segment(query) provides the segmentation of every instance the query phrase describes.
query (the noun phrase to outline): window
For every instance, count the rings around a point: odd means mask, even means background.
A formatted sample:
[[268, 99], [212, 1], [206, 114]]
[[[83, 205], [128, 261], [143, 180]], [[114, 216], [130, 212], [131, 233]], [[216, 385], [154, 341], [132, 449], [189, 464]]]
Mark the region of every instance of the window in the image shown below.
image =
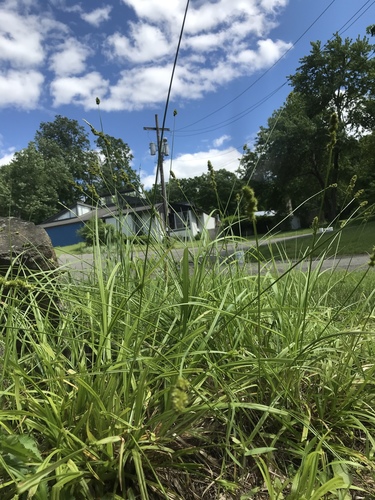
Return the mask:
[[169, 213], [169, 225], [172, 230], [176, 230], [187, 229], [189, 226], [189, 211], [187, 210], [179, 209], [181, 210], [176, 210]]

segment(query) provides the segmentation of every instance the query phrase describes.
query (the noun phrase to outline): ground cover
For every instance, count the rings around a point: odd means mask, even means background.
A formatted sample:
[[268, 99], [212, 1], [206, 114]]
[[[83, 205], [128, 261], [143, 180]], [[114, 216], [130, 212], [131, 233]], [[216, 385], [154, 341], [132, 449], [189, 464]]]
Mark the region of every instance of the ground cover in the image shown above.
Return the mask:
[[[324, 271], [318, 266], [303, 273], [294, 269], [278, 274], [277, 270], [251, 275], [236, 260], [224, 266], [210, 257], [221, 242], [202, 241], [195, 249], [185, 248], [177, 259], [171, 250], [152, 244], [141, 259], [133, 256], [130, 246], [121, 245], [104, 258], [100, 246], [93, 249], [94, 266], [78, 282], [66, 272], [58, 282], [42, 278], [35, 288], [15, 287], [3, 295], [0, 316], [1, 333], [0, 440], [0, 497], [5, 500], [14, 498], [93, 499], [196, 499], [326, 499], [374, 498], [375, 400], [374, 372], [375, 274], [371, 265], [364, 272]], [[53, 321], [38, 308], [37, 296], [41, 289], [56, 301], [62, 314], [59, 322]]]
[[269, 244], [265, 241], [261, 248], [257, 251], [252, 248], [248, 254], [248, 259], [254, 261], [260, 260], [265, 261], [270, 259], [281, 260], [291, 260], [300, 259], [307, 255], [311, 255], [315, 257], [325, 256], [326, 257], [363, 254], [371, 253], [374, 242], [375, 226], [375, 222], [364, 222], [361, 224], [349, 224], [343, 227], [334, 227], [332, 232], [327, 232], [315, 234], [310, 230], [308, 236], [297, 235], [293, 238], [293, 233], [289, 233], [290, 238], [281, 235], [277, 236], [280, 241], [274, 241]]

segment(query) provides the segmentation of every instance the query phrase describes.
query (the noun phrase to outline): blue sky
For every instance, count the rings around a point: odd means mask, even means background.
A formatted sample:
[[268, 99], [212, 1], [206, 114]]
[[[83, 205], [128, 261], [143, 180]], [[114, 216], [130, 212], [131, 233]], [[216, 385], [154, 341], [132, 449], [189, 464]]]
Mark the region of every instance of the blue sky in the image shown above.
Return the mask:
[[[14, 152], [22, 149], [32, 140], [41, 122], [53, 121], [57, 114], [76, 120], [88, 129], [85, 120], [100, 128], [98, 107], [94, 99], [101, 98], [100, 110], [104, 131], [127, 142], [134, 155], [133, 168], [139, 172], [146, 187], [150, 187], [154, 181], [155, 157], [150, 156], [148, 146], [155, 138], [155, 132], [143, 130], [143, 126], [154, 127], [156, 113], [161, 126], [171, 74], [187, 0], [122, 0], [77, 2], [70, 0], [1, 0], [0, 8], [0, 165], [9, 163]], [[337, 31], [344, 37], [364, 36], [368, 25], [375, 23], [375, 0], [191, 0], [181, 44], [165, 126], [172, 130], [166, 134], [172, 154], [166, 163], [166, 172], [171, 166], [177, 177], [191, 177], [207, 171], [207, 160], [211, 161], [215, 169], [223, 168], [236, 171], [244, 143], [251, 144], [261, 125], [266, 125], [268, 117], [283, 104], [290, 90], [285, 77], [295, 72], [301, 58], [310, 52], [310, 41], [320, 40], [324, 43]]]

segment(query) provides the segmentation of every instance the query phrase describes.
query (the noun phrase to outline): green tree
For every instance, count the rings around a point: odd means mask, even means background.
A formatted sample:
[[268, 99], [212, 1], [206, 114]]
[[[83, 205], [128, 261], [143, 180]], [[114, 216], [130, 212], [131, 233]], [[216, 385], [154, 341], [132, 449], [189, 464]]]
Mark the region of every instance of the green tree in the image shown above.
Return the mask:
[[140, 180], [138, 176], [131, 166], [131, 162], [133, 158], [129, 145], [125, 143], [122, 139], [113, 137], [106, 134], [99, 134], [95, 141], [99, 151], [99, 170], [97, 170], [94, 181], [98, 192], [108, 192], [113, 193], [116, 191], [121, 191], [133, 187], [139, 190], [140, 184]]
[[87, 246], [91, 246], [97, 242], [101, 245], [106, 244], [111, 237], [115, 234], [115, 228], [113, 225], [105, 223], [102, 219], [100, 219], [93, 217], [82, 226], [77, 232], [78, 235], [81, 236]]
[[[343, 40], [336, 34], [325, 46], [318, 42], [312, 42], [311, 54], [301, 59], [301, 65], [289, 79], [294, 89], [283, 106], [273, 114], [268, 121], [268, 127], [261, 128], [257, 137], [254, 150], [245, 154], [242, 162], [243, 178], [248, 180], [254, 164], [254, 155], [258, 163], [259, 177], [275, 194], [273, 202], [276, 206], [268, 207], [280, 209], [283, 204], [285, 212], [290, 201], [296, 206], [305, 199], [329, 185], [337, 184], [339, 189], [328, 189], [324, 195], [324, 217], [330, 221], [337, 216], [342, 200], [345, 196], [345, 188], [354, 172], [353, 156], [358, 146], [358, 141], [365, 130], [370, 130], [374, 123], [374, 118], [371, 112], [374, 103], [373, 98], [375, 90], [375, 61], [369, 57], [374, 48], [366, 38], [353, 41], [349, 39]], [[330, 120], [333, 114], [338, 118], [334, 144], [330, 150]], [[320, 200], [316, 200], [314, 208], [314, 202], [305, 205], [306, 210], [318, 212]]]
[[43, 156], [46, 161], [54, 160], [58, 160], [64, 164], [64, 176], [61, 180], [58, 190], [59, 199], [63, 205], [70, 206], [83, 197], [85, 193], [83, 187], [89, 183], [90, 179], [90, 169], [95, 159], [95, 155], [92, 151], [88, 135], [84, 127], [79, 125], [76, 120], [57, 115], [53, 122], [42, 122], [38, 130], [35, 135], [35, 143], [38, 150]]
[[5, 216], [9, 215], [14, 216], [37, 223], [41, 222], [49, 216], [56, 212], [59, 207], [59, 200], [58, 193], [59, 179], [64, 176], [64, 165], [59, 158], [52, 158], [46, 161], [42, 154], [36, 149], [35, 143], [30, 142], [27, 148], [16, 153], [11, 163], [2, 167], [0, 171], [0, 184], [4, 189], [3, 194], [0, 198], [0, 206], [1, 214]]
[[191, 178], [175, 179], [171, 179], [168, 185], [168, 198], [170, 202], [189, 201], [207, 213], [214, 211], [219, 211], [223, 216], [235, 213], [237, 206], [236, 196], [241, 189], [242, 183], [236, 174], [225, 169], [220, 169], [213, 172], [214, 178], [214, 182], [211, 173], [206, 173]]

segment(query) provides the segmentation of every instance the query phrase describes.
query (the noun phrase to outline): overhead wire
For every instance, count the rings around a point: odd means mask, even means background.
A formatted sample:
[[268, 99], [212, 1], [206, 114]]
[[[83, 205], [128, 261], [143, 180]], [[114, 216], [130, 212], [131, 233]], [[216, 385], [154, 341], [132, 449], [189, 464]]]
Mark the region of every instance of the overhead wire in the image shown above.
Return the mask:
[[185, 26], [186, 19], [189, 7], [190, 1], [191, 0], [187, 0], [182, 24], [180, 32], [177, 46], [170, 80], [164, 111], [160, 139], [160, 144], [158, 144], [158, 158], [155, 179], [155, 186], [156, 186], [159, 173], [161, 157], [162, 153], [161, 149], [161, 145], [163, 144], [164, 131], [165, 127], [171, 92], [175, 71], [177, 66], [177, 62], [179, 54], [180, 48]]
[[[220, 122], [207, 127], [193, 130], [185, 130], [203, 121], [224, 109], [241, 97], [253, 87], [273, 69], [297, 44], [325, 14], [328, 10], [337, 0], [332, 0], [325, 8], [303, 32], [281, 56], [265, 71], [253, 82], [240, 93], [223, 105], [199, 119], [179, 129], [174, 128], [173, 135], [184, 137], [189, 137], [202, 134], [204, 132], [212, 132], [230, 125], [234, 123], [255, 110], [270, 99], [289, 82], [286, 81], [264, 97], [241, 112], [232, 117]], [[162, 139], [164, 131], [169, 103], [174, 74], [176, 67], [187, 14], [189, 6], [189, 0], [186, 5], [185, 12], [181, 29], [170, 81], [169, 89], [164, 111], [162, 130]], [[337, 32], [345, 32], [356, 22], [375, 4], [375, 0], [367, 0], [346, 22]], [[370, 3], [370, 4], [362, 13], [361, 11]], [[241, 148], [240, 146], [231, 150], [237, 150]], [[229, 154], [228, 151], [222, 154]]]
[[[346, 23], [342, 26], [338, 32], [340, 35], [340, 33], [344, 33], [354, 24], [375, 4], [375, 0], [373, 0], [371, 4], [352, 22], [351, 23], [350, 22], [366, 5], [371, 2], [371, 0], [367, 0], [362, 6], [361, 8], [356, 11]], [[349, 25], [348, 27], [347, 25], [349, 22], [350, 24]]]
[[[185, 130], [217, 113], [232, 103], [253, 87], [257, 83], [276, 65], [282, 60], [285, 56], [305, 35], [325, 13], [336, 0], [333, 0], [305, 30], [295, 41], [289, 49], [269, 68], [258, 77], [253, 83], [232, 99], [212, 112], [197, 120], [175, 131], [177, 137], [191, 137], [195, 135], [199, 135], [205, 132], [207, 133], [215, 131], [228, 126], [248, 115], [270, 99], [276, 93], [286, 86], [288, 82], [286, 81], [261, 99], [238, 114], [221, 122], [205, 127], [193, 130]], [[346, 22], [337, 32], [345, 32], [354, 24], [375, 4], [375, 0], [367, 0]], [[357, 16], [359, 12], [367, 6], [370, 2], [370, 5], [358, 16]]]
[[176, 133], [180, 131], [203, 121], [213, 115], [224, 109], [234, 102], [247, 92], [270, 72], [295, 46], [305, 35], [319, 20], [326, 12], [337, 0], [332, 0], [329, 4], [318, 16], [292, 44], [270, 67], [266, 70], [253, 82], [240, 93], [236, 96], [215, 110], [201, 118], [189, 124], [182, 128], [177, 130]]

